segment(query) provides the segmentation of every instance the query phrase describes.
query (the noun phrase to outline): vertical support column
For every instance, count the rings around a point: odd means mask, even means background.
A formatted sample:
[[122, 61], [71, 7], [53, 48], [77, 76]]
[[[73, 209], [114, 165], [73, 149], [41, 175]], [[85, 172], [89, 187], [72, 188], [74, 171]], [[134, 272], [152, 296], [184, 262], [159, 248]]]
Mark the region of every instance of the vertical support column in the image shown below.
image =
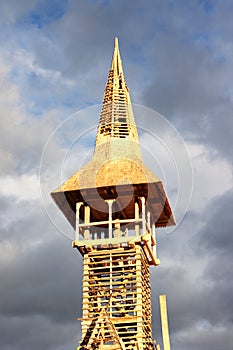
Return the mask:
[[112, 207], [114, 200], [107, 200], [109, 213], [109, 219], [108, 217], [109, 224], [108, 222], [109, 228], [108, 226], [109, 230], [108, 234], [109, 234], [108, 238], [112, 238], [113, 234], [112, 236], [112, 230], [113, 232], [112, 227]]
[[146, 232], [146, 212], [145, 201], [145, 197], [141, 197], [142, 209], [142, 234], [145, 234]]
[[152, 224], [152, 236], [155, 242], [155, 245], [153, 247], [153, 252], [156, 260], [157, 258], [157, 246], [156, 237], [156, 233], [155, 224]]
[[[90, 222], [90, 206], [86, 205], [84, 208], [84, 222], [87, 226]], [[90, 237], [90, 230], [89, 228], [85, 228], [84, 233], [84, 240], [88, 240], [90, 239], [89, 235]]]
[[91, 281], [89, 273], [89, 266], [90, 260], [87, 254], [84, 255], [83, 266], [83, 290], [82, 301], [83, 299], [82, 306], [82, 313], [83, 317], [82, 322], [82, 339], [83, 339], [89, 326], [88, 318], [90, 313], [94, 312], [93, 311], [93, 305], [89, 306], [89, 300], [90, 296], [89, 294], [91, 286]]
[[148, 229], [151, 230], [151, 215], [149, 211], [147, 213], [147, 221]]
[[114, 227], [114, 238], [118, 238], [121, 237], [121, 233], [122, 233], [120, 229], [120, 223], [119, 219], [114, 220], [118, 222], [115, 222]]
[[[138, 202], [135, 201], [135, 220], [139, 220], [139, 206]], [[136, 236], [139, 236], [140, 234], [140, 227], [139, 222], [135, 224], [135, 232]]]
[[149, 243], [150, 247], [152, 247], [151, 236], [151, 218], [150, 214], [151, 215], [149, 211], [148, 210], [147, 215], [146, 230], [149, 234], [150, 232], [149, 237]]
[[160, 295], [159, 300], [160, 298], [160, 306], [161, 320], [162, 330], [163, 344], [164, 350], [170, 350], [170, 343], [169, 334], [168, 319], [167, 310], [166, 295]]
[[137, 293], [136, 298], [137, 296], [137, 307], [136, 305], [137, 314], [136, 312], [137, 318], [137, 333], [136, 337], [137, 343], [137, 348], [140, 350], [144, 349], [143, 348], [143, 296], [143, 292], [142, 271], [142, 266], [140, 246], [136, 246], [136, 275]]
[[110, 282], [109, 289], [109, 298], [110, 296], [109, 305], [109, 313], [111, 318], [112, 316], [112, 295], [113, 283], [112, 268], [112, 253], [110, 252], [109, 270], [110, 274], [109, 279], [110, 279], [109, 284]]
[[75, 236], [75, 240], [78, 241], [79, 239], [79, 232], [80, 216], [80, 208], [83, 203], [84, 202], [77, 202], [76, 205], [76, 225]]

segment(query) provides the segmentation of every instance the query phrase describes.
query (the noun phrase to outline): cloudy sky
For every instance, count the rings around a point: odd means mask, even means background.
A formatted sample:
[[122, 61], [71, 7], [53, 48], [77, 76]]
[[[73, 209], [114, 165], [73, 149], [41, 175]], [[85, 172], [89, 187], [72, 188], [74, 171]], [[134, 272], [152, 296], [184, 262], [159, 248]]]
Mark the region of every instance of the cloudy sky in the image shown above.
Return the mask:
[[[163, 180], [179, 223], [172, 233], [158, 231], [158, 253], [162, 264], [152, 270], [153, 334], [161, 344], [161, 337], [158, 313], [158, 295], [166, 292], [168, 301], [171, 343], [173, 350], [232, 350], [233, 338], [233, 268], [232, 256], [233, 246], [232, 166], [233, 48], [233, 4], [231, 0], [146, 0], [142, 1], [80, 0], [0, 0], [0, 105], [1, 120], [0, 139], [0, 227], [0, 350], [57, 350], [74, 349], [80, 339], [80, 325], [76, 318], [81, 316], [81, 257], [71, 246], [72, 231], [47, 195], [88, 158], [92, 149], [99, 110], [95, 105], [101, 103], [112, 55], [114, 36], [118, 35], [126, 79], [131, 91], [132, 102], [139, 105], [136, 116], [146, 161]], [[159, 139], [169, 146], [172, 138], [176, 147], [166, 155]], [[156, 111], [165, 117], [159, 128], [152, 111]], [[179, 136], [169, 137], [172, 128]], [[189, 155], [188, 159], [181, 154], [186, 148]], [[185, 145], [179, 146], [178, 138], [183, 140]], [[186, 208], [192, 189], [190, 207]], [[140, 110], [149, 111], [144, 117]], [[192, 166], [193, 180], [190, 170]]]

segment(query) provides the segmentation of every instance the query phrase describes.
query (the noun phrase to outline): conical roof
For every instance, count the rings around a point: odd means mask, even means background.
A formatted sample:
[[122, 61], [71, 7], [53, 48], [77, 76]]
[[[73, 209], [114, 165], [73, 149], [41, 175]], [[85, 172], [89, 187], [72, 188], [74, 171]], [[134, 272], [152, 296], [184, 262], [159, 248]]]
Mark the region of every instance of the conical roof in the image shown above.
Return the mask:
[[132, 108], [129, 92], [124, 76], [117, 38], [115, 38], [115, 44], [110, 71], [109, 72], [108, 80], [106, 85], [103, 102], [98, 131], [96, 139], [96, 146], [113, 138], [120, 138], [134, 141], [138, 143], [139, 141]]
[[105, 91], [96, 139], [94, 154], [91, 160], [51, 194], [56, 203], [73, 226], [75, 227], [75, 206], [76, 202], [94, 200], [98, 201], [102, 198], [107, 199], [109, 195], [117, 198], [119, 190], [122, 196], [126, 195], [130, 188], [134, 195], [147, 197], [148, 204], [152, 213], [152, 218], [156, 226], [163, 226], [172, 225], [175, 223], [166, 194], [163, 188], [161, 181], [149, 170], [143, 162], [142, 156], [128, 88], [124, 76], [117, 38], [115, 38], [115, 45], [112, 60]]

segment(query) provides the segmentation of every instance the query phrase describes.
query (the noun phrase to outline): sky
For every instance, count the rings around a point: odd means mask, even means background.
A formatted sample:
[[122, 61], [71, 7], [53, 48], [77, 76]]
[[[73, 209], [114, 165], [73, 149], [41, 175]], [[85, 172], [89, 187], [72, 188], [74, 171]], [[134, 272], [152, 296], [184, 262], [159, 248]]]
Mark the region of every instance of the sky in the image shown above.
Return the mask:
[[91, 157], [100, 108], [112, 56], [114, 37], [118, 35], [126, 80], [130, 90], [144, 156], [146, 164], [163, 180], [178, 224], [171, 233], [159, 229], [157, 233], [158, 253], [162, 265], [151, 269], [153, 316], [153, 336], [161, 344], [158, 298], [160, 294], [167, 294], [171, 343], [172, 350], [232, 350], [233, 336], [233, 234], [232, 198], [233, 190], [232, 155], [233, 125], [232, 111], [233, 103], [233, 24], [232, 20], [233, 4], [231, 0], [147, 0], [141, 1], [81, 0], [0, 0], [0, 9], [0, 214], [0, 350], [56, 350], [75, 349], [80, 339], [81, 298], [82, 262], [80, 254], [71, 247], [72, 230], [48, 195]]

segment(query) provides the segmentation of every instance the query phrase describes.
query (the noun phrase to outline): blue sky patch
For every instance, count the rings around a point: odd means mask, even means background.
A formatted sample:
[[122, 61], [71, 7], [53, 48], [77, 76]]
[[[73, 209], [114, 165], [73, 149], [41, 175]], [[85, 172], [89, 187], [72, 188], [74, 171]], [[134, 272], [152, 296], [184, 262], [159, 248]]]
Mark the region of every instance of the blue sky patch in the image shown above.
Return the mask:
[[53, 0], [49, 1], [43, 1], [38, 3], [34, 10], [28, 13], [25, 17], [21, 18], [20, 23], [23, 24], [23, 23], [36, 26], [36, 27], [41, 28], [50, 23], [59, 19], [63, 16], [66, 11], [67, 7], [67, 0], [61, 0], [63, 1], [56, 0]]

